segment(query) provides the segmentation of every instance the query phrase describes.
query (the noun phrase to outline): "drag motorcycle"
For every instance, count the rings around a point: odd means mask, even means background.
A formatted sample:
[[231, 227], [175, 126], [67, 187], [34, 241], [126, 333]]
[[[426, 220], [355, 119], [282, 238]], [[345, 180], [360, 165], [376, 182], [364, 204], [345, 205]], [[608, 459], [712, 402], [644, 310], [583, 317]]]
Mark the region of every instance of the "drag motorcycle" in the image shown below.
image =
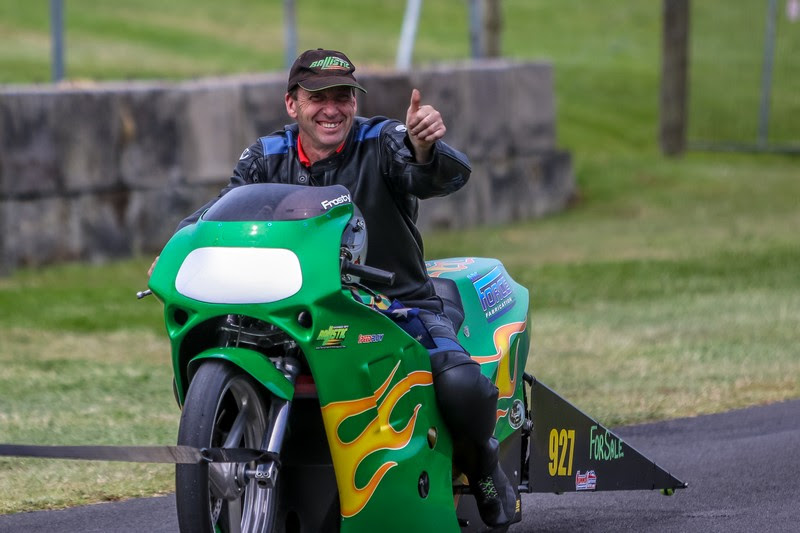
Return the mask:
[[[390, 286], [394, 274], [366, 266], [367, 227], [344, 186], [312, 187], [280, 184], [251, 184], [232, 189], [203, 214], [198, 222], [177, 232], [164, 248], [148, 285], [164, 306], [164, 318], [171, 345], [175, 397], [182, 410], [177, 444], [202, 449], [254, 449], [263, 453], [258, 461], [176, 465], [176, 501], [182, 532], [409, 531], [479, 531], [484, 529], [466, 478], [453, 466], [451, 438], [436, 407], [428, 352], [408, 327], [415, 312], [381, 294], [380, 288]], [[427, 262], [428, 271], [464, 346], [499, 390], [495, 432], [505, 473], [520, 492], [592, 491], [640, 488], [672, 490], [684, 485], [525, 372], [529, 348], [528, 291], [515, 282], [497, 259], [461, 257]]]

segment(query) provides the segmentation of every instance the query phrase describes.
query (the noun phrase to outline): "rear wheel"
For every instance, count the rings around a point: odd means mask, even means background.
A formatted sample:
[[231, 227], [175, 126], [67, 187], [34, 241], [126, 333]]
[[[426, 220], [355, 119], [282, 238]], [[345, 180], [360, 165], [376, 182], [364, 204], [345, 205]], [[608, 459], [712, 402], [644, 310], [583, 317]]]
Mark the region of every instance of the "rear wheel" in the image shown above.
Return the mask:
[[[243, 448], [259, 449], [269, 422], [269, 402], [259, 385], [248, 375], [238, 368], [223, 361], [210, 360], [201, 364], [191, 383], [183, 407], [177, 444], [202, 448], [206, 447]], [[271, 532], [274, 526], [277, 492], [275, 488], [263, 488], [245, 475], [246, 470], [255, 470], [255, 464], [231, 463], [178, 465], [176, 469], [176, 502], [181, 533], [206, 533]]]

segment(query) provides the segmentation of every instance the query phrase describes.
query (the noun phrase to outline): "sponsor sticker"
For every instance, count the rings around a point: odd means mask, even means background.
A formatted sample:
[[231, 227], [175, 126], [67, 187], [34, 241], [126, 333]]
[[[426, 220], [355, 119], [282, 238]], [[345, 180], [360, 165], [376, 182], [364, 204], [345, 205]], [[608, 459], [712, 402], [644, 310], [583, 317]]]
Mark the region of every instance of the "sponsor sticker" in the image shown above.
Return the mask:
[[351, 203], [351, 196], [348, 194], [345, 194], [333, 199], [321, 201], [321, 205], [325, 210], [347, 203]]
[[513, 290], [503, 270], [498, 265], [486, 274], [478, 278], [473, 280], [473, 285], [478, 294], [482, 309], [488, 322], [492, 322], [510, 310], [515, 305], [515, 299], [513, 295]]
[[514, 429], [519, 429], [522, 425], [525, 419], [525, 411], [523, 402], [519, 399], [515, 399], [510, 410], [508, 418], [510, 426]]
[[575, 476], [576, 488], [577, 491], [592, 490], [596, 490], [596, 485], [597, 479], [596, 474], [594, 470], [590, 470], [582, 474], [579, 469]]
[[322, 343], [315, 348], [319, 349], [342, 348], [344, 347], [343, 342], [349, 327], [348, 325], [340, 325], [336, 326], [331, 326], [326, 329], [320, 331], [316, 340]]
[[384, 339], [384, 334], [369, 334], [367, 335], [363, 334], [359, 334], [357, 339], [358, 344], [373, 343], [380, 342]]

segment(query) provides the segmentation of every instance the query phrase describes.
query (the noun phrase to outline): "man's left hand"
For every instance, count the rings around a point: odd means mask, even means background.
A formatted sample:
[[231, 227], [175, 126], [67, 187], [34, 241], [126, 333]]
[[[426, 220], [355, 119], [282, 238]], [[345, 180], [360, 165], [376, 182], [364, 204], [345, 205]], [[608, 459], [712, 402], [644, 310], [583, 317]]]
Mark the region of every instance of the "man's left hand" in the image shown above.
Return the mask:
[[407, 133], [415, 152], [415, 158], [418, 163], [427, 163], [430, 159], [434, 143], [445, 135], [446, 129], [440, 113], [430, 105], [421, 105], [421, 95], [418, 89], [413, 89], [406, 119]]

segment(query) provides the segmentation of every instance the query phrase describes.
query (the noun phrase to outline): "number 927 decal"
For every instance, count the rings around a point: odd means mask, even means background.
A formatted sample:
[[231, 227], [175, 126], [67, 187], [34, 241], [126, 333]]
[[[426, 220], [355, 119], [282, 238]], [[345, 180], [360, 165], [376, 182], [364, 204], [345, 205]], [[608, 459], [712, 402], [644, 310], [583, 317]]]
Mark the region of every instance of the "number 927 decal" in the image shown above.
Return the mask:
[[558, 476], [572, 476], [573, 472], [573, 461], [575, 445], [575, 429], [559, 429], [553, 428], [549, 435], [549, 458], [548, 469], [551, 477]]

